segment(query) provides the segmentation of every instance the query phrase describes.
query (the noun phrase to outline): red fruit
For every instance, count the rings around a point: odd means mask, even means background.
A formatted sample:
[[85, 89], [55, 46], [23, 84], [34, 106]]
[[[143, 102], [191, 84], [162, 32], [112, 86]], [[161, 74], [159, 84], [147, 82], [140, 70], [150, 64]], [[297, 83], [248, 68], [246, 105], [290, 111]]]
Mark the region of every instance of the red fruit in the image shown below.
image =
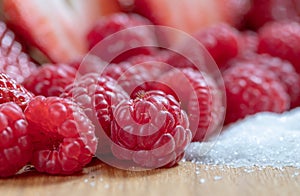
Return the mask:
[[25, 109], [28, 103], [33, 96], [33, 94], [31, 93], [21, 85], [16, 83], [13, 79], [9, 78], [6, 74], [0, 73], [0, 104], [8, 102], [13, 102], [20, 106], [23, 110]]
[[169, 50], [169, 56], [166, 62], [170, 65], [177, 68], [187, 68], [200, 69], [202, 70], [201, 66], [211, 63], [210, 56], [212, 56], [214, 60], [221, 69], [223, 64], [230, 59], [238, 55], [240, 44], [240, 34], [237, 29], [228, 25], [224, 23], [218, 23], [220, 24], [213, 25], [207, 28], [202, 29], [194, 34], [194, 39], [187, 39], [181, 42], [175, 50], [176, 51]]
[[159, 62], [166, 63], [167, 59], [171, 56], [169, 55], [172, 53], [167, 50], [160, 49], [162, 50], [158, 50], [156, 53], [149, 55], [137, 55], [133, 56], [126, 60], [126, 62], [128, 62], [134, 65], [148, 62], [152, 62], [154, 61]]
[[142, 25], [151, 25], [150, 21], [149, 21], [145, 18], [139, 15], [135, 14], [128, 14], [120, 12], [121, 13], [116, 13], [112, 15], [105, 17], [98, 21], [89, 33], [88, 36], [89, 46], [90, 50], [92, 48], [99, 42], [108, 36], [125, 29]]
[[[193, 133], [193, 141], [202, 141], [210, 136], [216, 132], [218, 127], [222, 121], [224, 115], [221, 100], [222, 98], [216, 84], [214, 80], [205, 74], [187, 67], [186, 69], [175, 69], [161, 76], [158, 80], [159, 81], [167, 86], [176, 93], [177, 98], [178, 97], [183, 109], [187, 111], [189, 117], [190, 123], [190, 128]], [[167, 93], [173, 93], [168, 90], [162, 89]]]
[[112, 109], [121, 101], [129, 99], [128, 94], [119, 86], [115, 80], [109, 77], [103, 77], [98, 74], [94, 73], [90, 73], [83, 76], [76, 82], [66, 87], [65, 91], [62, 95], [62, 97], [70, 98], [81, 106], [87, 115], [93, 122], [96, 127], [96, 133], [99, 140], [99, 145], [97, 153], [103, 154], [109, 152], [110, 148], [108, 138], [111, 134], [111, 123], [113, 119], [113, 113]]
[[0, 72], [1, 72], [6, 74], [15, 80], [19, 83], [23, 82], [24, 79], [30, 75], [32, 71], [36, 69], [36, 65], [32, 62], [31, 61], [28, 55], [23, 52], [22, 51], [22, 47], [20, 43], [15, 40], [15, 34], [7, 28], [6, 24], [0, 21]]
[[84, 113], [82, 109], [76, 104], [70, 100], [56, 97], [50, 97], [46, 98], [42, 96], [37, 96], [31, 100], [25, 111], [25, 116], [29, 125], [28, 129], [33, 142], [34, 150], [33, 157], [31, 161], [32, 163], [39, 172], [44, 172], [52, 174], [71, 174], [81, 170], [84, 166], [90, 162], [97, 148], [97, 139], [95, 135], [93, 124]]
[[128, 63], [121, 63], [117, 65], [112, 66], [108, 66], [104, 73], [116, 79], [124, 89], [126, 89], [132, 99], [136, 98], [140, 92], [143, 93], [152, 90], [159, 90], [164, 89], [165, 91], [168, 87], [156, 81], [157, 78], [169, 70], [172, 69], [172, 65], [168, 62], [170, 58], [173, 53], [168, 50], [160, 50], [153, 55], [137, 55], [130, 58], [126, 61]]
[[124, 63], [115, 64], [111, 64], [105, 68], [101, 74], [103, 76], [107, 76], [113, 78], [114, 80], [118, 80], [122, 75], [125, 72], [131, 67], [133, 66], [132, 64], [127, 62], [122, 62]]
[[134, 65], [130, 63], [122, 63], [114, 65], [111, 65], [106, 68], [102, 74], [102, 75], [109, 76], [115, 79], [122, 88], [129, 94], [131, 94], [135, 88], [146, 82], [151, 81], [155, 81], [155, 79], [161, 75], [167, 69], [162, 62], [154, 61], [147, 61], [149, 62], [144, 62], [137, 64]]
[[247, 31], [240, 33], [239, 40], [239, 51], [238, 55], [244, 57], [250, 55], [250, 56], [256, 53], [257, 53], [258, 43], [259, 42], [257, 33], [253, 31]]
[[[229, 0], [209, 0], [211, 1], [203, 0], [175, 1], [165, 0], [158, 1], [156, 0], [134, 0], [134, 10], [144, 16], [150, 19], [154, 24], [168, 26], [184, 31], [191, 34], [195, 33], [199, 30], [214, 24], [222, 22], [226, 22], [232, 25], [235, 25], [239, 23], [242, 17], [247, 11], [249, 7], [249, 1]], [[178, 41], [176, 37], [168, 36], [170, 44], [172, 44], [177, 41]]]
[[267, 24], [259, 30], [259, 38], [258, 53], [267, 53], [273, 56], [279, 57], [286, 60], [290, 61], [294, 66], [297, 72], [300, 73], [300, 61], [299, 57], [300, 51], [300, 24], [296, 22], [281, 21], [283, 22], [273, 22]]
[[42, 95], [47, 97], [50, 96], [58, 96], [63, 92], [65, 87], [70, 84], [74, 82], [76, 75], [77, 70], [74, 68], [68, 65], [64, 64], [45, 64], [40, 67], [27, 78], [23, 83], [24, 87], [36, 95]]
[[161, 91], [149, 91], [137, 98], [121, 102], [117, 106], [114, 111], [114, 119], [112, 125], [112, 130], [111, 137], [114, 144], [112, 147], [112, 151], [115, 157], [122, 160], [129, 160], [141, 167], [147, 168], [170, 167], [177, 163], [181, 159], [185, 149], [191, 141], [192, 137], [191, 131], [188, 129], [189, 125], [188, 118], [184, 111], [180, 109], [180, 105], [171, 95], [167, 95]]
[[82, 75], [84, 75], [88, 73], [94, 72], [98, 72], [102, 70], [108, 63], [104, 61], [98, 57], [93, 55], [87, 55], [82, 58], [77, 59], [70, 63], [70, 66], [74, 68]]
[[[181, 103], [181, 106], [183, 106], [183, 105], [180, 101], [180, 100], [176, 93], [167, 85], [162, 82], [158, 81], [158, 78], [157, 81], [147, 81], [142, 83], [135, 88], [134, 89], [131, 93], [130, 96], [133, 100], [134, 99], [141, 96], [142, 95], [146, 92], [155, 90], [159, 90], [165, 92], [165, 93], [173, 96], [177, 101]], [[165, 75], [164, 73], [163, 75]], [[183, 109], [185, 109], [184, 107]]]
[[226, 89], [227, 106], [227, 110], [226, 114], [225, 123], [231, 123], [250, 115], [260, 112], [267, 111], [280, 113], [286, 111], [290, 106], [290, 99], [283, 85], [275, 74], [260, 66], [256, 66], [255, 64], [243, 63], [238, 64], [240, 65], [233, 66], [229, 68], [223, 72], [223, 77]]
[[23, 112], [21, 108], [16, 104], [12, 102], [7, 103], [0, 104], [0, 177], [6, 177], [11, 176], [15, 174], [24, 166], [30, 161], [32, 154], [32, 147], [30, 138], [28, 134], [28, 124], [26, 120]]
[[22, 36], [32, 44], [37, 47], [49, 57], [53, 62], [65, 63], [82, 56], [87, 52], [87, 45], [85, 36], [94, 24], [101, 16], [110, 14], [119, 10], [119, 8], [116, 1], [97, 0], [81, 1], [47, 1], [47, 4], [43, 1], [27, 0], [4, 0], [3, 3], [4, 13], [9, 21], [18, 31]]
[[291, 108], [293, 108], [299, 105], [300, 103], [300, 90], [299, 88], [295, 88], [295, 86], [300, 86], [300, 76], [295, 70], [292, 64], [289, 62], [276, 57], [273, 57], [267, 54], [263, 54], [259, 55], [257, 54], [253, 54], [251, 55], [235, 59], [228, 63], [228, 66], [243, 66], [247, 64], [251, 64], [254, 66], [259, 66], [263, 68], [268, 69], [266, 71], [274, 73], [278, 78], [283, 85], [290, 98], [291, 102]]
[[[92, 29], [88, 34], [87, 38], [88, 40], [90, 50], [91, 49], [107, 37], [113, 35], [119, 31], [127, 29], [127, 31], [122, 33], [115, 37], [111, 37], [105, 45], [105, 50], [102, 50], [102, 48], [97, 48], [95, 53], [100, 52], [101, 58], [106, 61], [116, 63], [122, 62], [130, 57], [141, 54], [145, 54], [148, 55], [153, 53], [153, 47], [143, 47], [141, 46], [154, 45], [155, 47], [156, 39], [154, 33], [150, 28], [143, 27], [143, 29], [135, 29], [134, 27], [145, 25], [151, 25], [151, 23], [145, 18], [136, 14], [126, 14], [120, 12], [107, 17], [101, 19]], [[111, 49], [107, 49], [108, 46]], [[104, 54], [107, 52], [109, 54]], [[108, 59], [111, 57], [113, 59]]]
[[218, 65], [224, 63], [238, 54], [239, 38], [239, 32], [234, 28], [226, 24], [218, 24], [202, 30], [196, 33], [194, 36], [197, 40], [201, 42], [211, 55]]
[[245, 18], [247, 25], [251, 28], [257, 29], [261, 27], [268, 22], [274, 21], [285, 20], [289, 20], [300, 21], [300, 10], [297, 10], [297, 6], [299, 6], [300, 4], [297, 5], [298, 0], [252, 0], [252, 4], [251, 8]]

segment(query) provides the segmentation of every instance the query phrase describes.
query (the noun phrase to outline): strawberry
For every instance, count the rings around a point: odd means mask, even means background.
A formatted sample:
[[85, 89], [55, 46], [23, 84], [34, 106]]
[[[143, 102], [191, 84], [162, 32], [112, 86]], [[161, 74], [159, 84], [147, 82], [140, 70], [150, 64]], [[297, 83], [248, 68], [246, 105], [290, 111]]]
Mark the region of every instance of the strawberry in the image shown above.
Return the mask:
[[238, 0], [190, 0], [186, 1], [178, 0], [159, 0], [161, 1], [153, 0], [134, 0], [134, 11], [150, 19], [154, 23], [159, 25], [163, 25], [173, 27], [184, 31], [188, 33], [194, 33], [199, 30], [212, 24], [222, 22], [226, 22], [233, 25], [237, 25], [242, 17], [247, 11], [249, 7], [249, 0], [240, 1]]
[[7, 19], [16, 30], [31, 44], [40, 49], [50, 59], [54, 62], [68, 62], [85, 54], [88, 48], [85, 37], [87, 33], [94, 24], [101, 16], [106, 15], [119, 10], [118, 4], [114, 1], [100, 0], [92, 0], [86, 1], [78, 0], [68, 1], [58, 0], [50, 1], [28, 0], [3, 0], [3, 5], [4, 13]]

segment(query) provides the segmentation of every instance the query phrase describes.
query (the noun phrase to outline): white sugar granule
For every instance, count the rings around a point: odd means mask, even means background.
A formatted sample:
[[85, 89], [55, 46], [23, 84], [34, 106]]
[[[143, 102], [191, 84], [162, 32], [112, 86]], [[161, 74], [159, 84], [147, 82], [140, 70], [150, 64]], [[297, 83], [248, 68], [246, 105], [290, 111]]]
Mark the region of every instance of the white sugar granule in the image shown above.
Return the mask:
[[202, 178], [198, 181], [202, 184], [203, 184], [207, 181], [203, 178]]
[[213, 165], [225, 165], [235, 167], [260, 166], [258, 167], [270, 166], [279, 168], [289, 166], [300, 168], [300, 107], [291, 111], [282, 114], [268, 113], [260, 113], [240, 121], [231, 126], [226, 128], [219, 137], [209, 142], [197, 143], [192, 143], [188, 148], [186, 152], [186, 160], [191, 160], [200, 164]]
[[222, 179], [222, 176], [214, 176], [214, 180], [217, 181]]

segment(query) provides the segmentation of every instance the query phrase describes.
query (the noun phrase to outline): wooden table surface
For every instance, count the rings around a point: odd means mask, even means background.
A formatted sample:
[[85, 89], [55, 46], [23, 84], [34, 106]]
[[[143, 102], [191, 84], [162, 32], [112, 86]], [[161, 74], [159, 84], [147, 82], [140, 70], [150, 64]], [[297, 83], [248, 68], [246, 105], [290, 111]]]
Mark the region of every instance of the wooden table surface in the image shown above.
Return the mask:
[[139, 172], [127, 171], [116, 169], [99, 162], [89, 165], [81, 174], [70, 176], [51, 176], [32, 172], [27, 174], [20, 175], [13, 178], [0, 180], [0, 196], [13, 196], [17, 195], [28, 196], [33, 196], [37, 195], [46, 196], [68, 196], [85, 195], [83, 196], [93, 195], [108, 196], [112, 195], [121, 196], [165, 196], [170, 195], [175, 196], [206, 195], [228, 195], [232, 196], [249, 195], [269, 195], [273, 196], [278, 195], [291, 195], [300, 196], [300, 170], [293, 168], [276, 169], [270, 168], [261, 169], [255, 168], [243, 168], [235, 169], [226, 167], [198, 165], [188, 162], [183, 162], [171, 169], [161, 169]]

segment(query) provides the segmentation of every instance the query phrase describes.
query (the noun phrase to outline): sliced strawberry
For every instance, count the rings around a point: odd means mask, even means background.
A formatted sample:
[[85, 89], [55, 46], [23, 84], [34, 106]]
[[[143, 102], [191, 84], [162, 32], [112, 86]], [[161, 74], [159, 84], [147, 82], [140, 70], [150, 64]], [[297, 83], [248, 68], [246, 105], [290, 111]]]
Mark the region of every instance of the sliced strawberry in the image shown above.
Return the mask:
[[184, 31], [188, 33], [193, 33], [197, 31], [202, 28], [206, 27], [212, 24], [222, 22], [226, 22], [230, 24], [235, 25], [239, 23], [242, 17], [247, 11], [249, 7], [249, 0], [239, 1], [241, 0], [183, 0], [159, 0], [134, 0], [134, 11], [135, 11], [148, 18], [156, 24], [160, 25], [164, 25], [176, 28]]
[[3, 0], [4, 13], [7, 19], [20, 33], [27, 40], [43, 52], [54, 62], [68, 62], [81, 56], [87, 52], [86, 34], [94, 24], [101, 16], [106, 15], [119, 10], [119, 7], [117, 1], [97, 0], [87, 0], [89, 1], [75, 0], [70, 1], [64, 0], [41, 1], [39, 0]]

